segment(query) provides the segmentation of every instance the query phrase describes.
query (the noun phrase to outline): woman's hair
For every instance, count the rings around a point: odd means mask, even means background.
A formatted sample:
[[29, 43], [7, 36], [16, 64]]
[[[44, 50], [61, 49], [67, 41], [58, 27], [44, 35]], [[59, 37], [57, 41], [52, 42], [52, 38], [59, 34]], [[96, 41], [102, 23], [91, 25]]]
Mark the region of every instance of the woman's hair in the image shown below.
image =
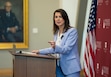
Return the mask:
[[56, 34], [59, 29], [58, 27], [55, 23], [55, 18], [54, 20], [55, 16], [55, 13], [59, 12], [64, 20], [65, 21], [64, 26], [65, 24], [64, 28], [64, 32], [65, 32], [70, 28], [71, 28], [68, 16], [65, 10], [61, 9], [57, 9], [57, 11], [56, 9], [53, 15], [53, 34]]

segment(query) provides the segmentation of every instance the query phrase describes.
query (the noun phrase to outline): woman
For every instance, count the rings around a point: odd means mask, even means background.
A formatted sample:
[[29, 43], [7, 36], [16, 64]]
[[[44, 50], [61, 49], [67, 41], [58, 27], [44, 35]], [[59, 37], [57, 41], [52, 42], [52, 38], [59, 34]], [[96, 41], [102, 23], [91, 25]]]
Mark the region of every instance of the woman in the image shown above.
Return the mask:
[[80, 77], [80, 69], [81, 71], [80, 65], [78, 51], [78, 44], [77, 46], [78, 36], [77, 31], [76, 29], [71, 27], [69, 24], [69, 19], [67, 14], [63, 9], [59, 9], [55, 11], [53, 17], [53, 27], [54, 41], [51, 41], [49, 42], [51, 46], [50, 48], [47, 48], [39, 50], [35, 50], [31, 51], [34, 53], [45, 54], [52, 54], [52, 53], [57, 55], [60, 59], [57, 61], [56, 72], [56, 77]]

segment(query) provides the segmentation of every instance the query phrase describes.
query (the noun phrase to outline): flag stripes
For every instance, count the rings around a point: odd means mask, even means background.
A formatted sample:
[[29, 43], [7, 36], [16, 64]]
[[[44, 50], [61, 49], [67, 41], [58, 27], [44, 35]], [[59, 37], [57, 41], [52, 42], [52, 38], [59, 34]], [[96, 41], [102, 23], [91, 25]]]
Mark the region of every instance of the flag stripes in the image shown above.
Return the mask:
[[84, 55], [84, 63], [83, 61], [84, 67], [84, 72], [86, 77], [95, 77], [95, 70], [94, 68], [95, 56], [96, 47], [95, 49], [96, 45], [95, 47], [96, 44], [95, 35], [96, 19], [96, 10], [97, 0], [92, 0], [92, 2], [90, 12], [88, 24], [87, 31], [86, 43]]

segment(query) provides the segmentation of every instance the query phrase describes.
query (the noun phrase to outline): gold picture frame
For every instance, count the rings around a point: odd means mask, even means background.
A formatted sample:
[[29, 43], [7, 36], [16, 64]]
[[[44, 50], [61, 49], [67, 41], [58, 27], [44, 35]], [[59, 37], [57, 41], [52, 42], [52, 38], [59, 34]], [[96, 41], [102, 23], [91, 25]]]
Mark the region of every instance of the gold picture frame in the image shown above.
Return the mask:
[[[21, 1], [22, 2], [21, 5], [22, 5], [22, 8], [21, 8], [23, 11], [22, 11], [22, 15], [21, 16], [23, 16], [22, 19], [23, 20], [22, 26], [24, 27], [22, 29], [23, 30], [22, 32], [23, 32], [23, 41], [22, 42], [0, 42], [0, 49], [12, 49], [14, 44], [15, 45], [17, 49], [23, 49], [23, 48], [28, 48], [29, 45], [28, 45], [28, 41], [29, 39], [28, 39], [28, 0], [23, 0]], [[1, 2], [4, 2], [5, 0], [2, 0]], [[16, 0], [10, 0], [10, 1], [16, 1]], [[18, 0], [18, 3], [20, 0]], [[17, 6], [17, 7], [19, 7]], [[7, 0], [6, 0], [7, 1]], [[16, 6], [16, 5], [15, 5]], [[1, 7], [0, 8], [1, 8]]]

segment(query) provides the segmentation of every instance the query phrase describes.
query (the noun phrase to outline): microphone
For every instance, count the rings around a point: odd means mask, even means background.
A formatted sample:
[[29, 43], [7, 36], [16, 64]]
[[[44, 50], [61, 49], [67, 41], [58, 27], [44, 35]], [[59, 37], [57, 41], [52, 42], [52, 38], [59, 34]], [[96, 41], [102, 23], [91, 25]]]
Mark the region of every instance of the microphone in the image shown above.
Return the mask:
[[61, 39], [64, 37], [62, 34]]
[[16, 53], [22, 54], [22, 53], [21, 49], [20, 51], [16, 51]]

